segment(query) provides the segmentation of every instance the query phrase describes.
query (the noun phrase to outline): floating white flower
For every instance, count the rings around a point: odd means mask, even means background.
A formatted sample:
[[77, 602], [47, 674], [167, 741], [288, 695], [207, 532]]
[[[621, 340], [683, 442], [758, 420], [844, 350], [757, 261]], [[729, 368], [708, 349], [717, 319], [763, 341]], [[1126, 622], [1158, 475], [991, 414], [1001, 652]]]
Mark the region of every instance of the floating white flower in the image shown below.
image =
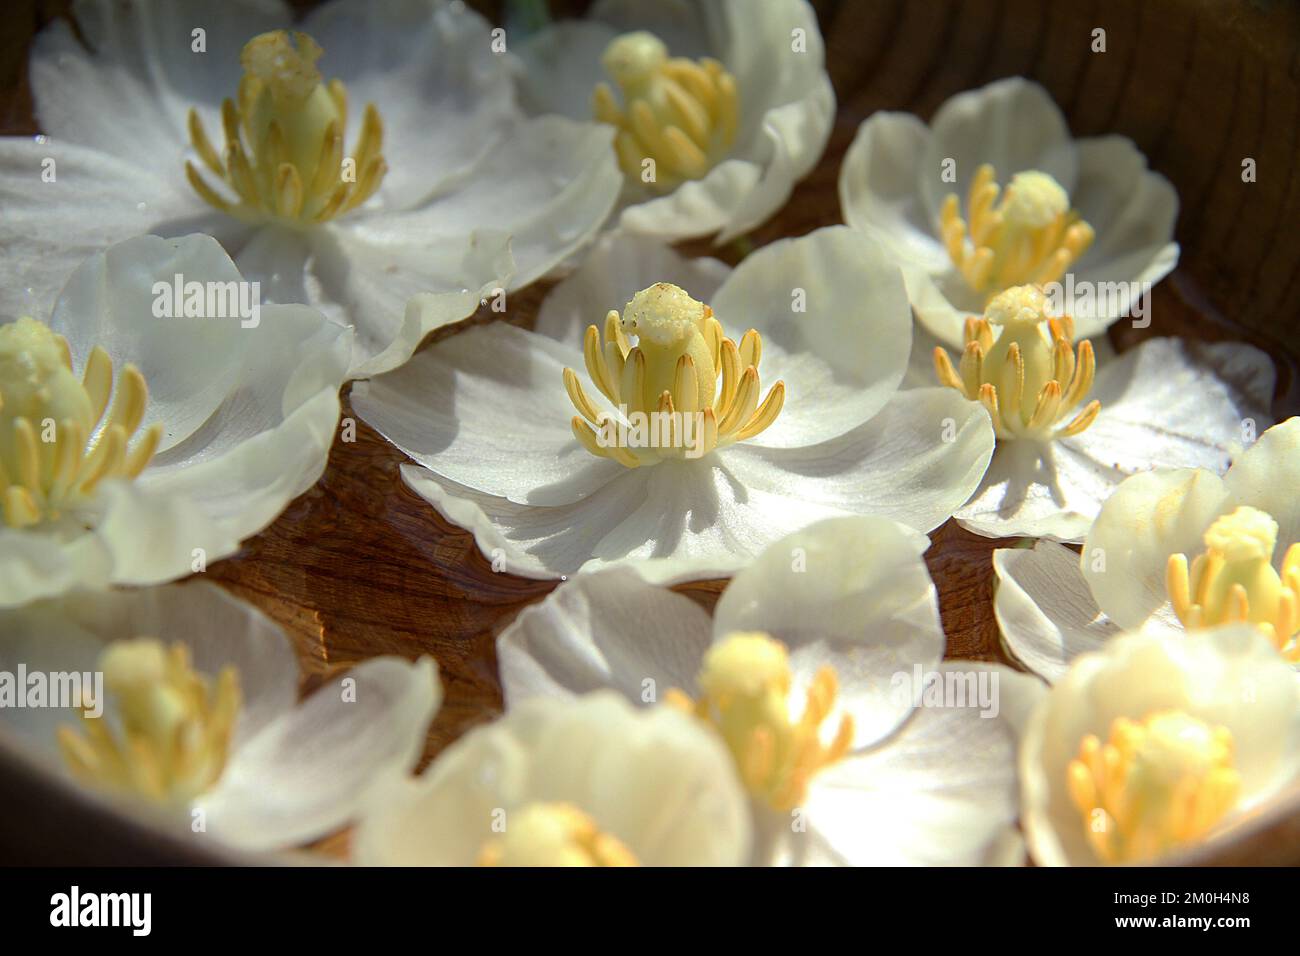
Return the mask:
[[775, 543], [730, 582], [711, 619], [688, 597], [646, 583], [630, 568], [607, 569], [569, 581], [520, 616], [498, 639], [498, 655], [508, 714], [522, 716], [536, 698], [568, 697], [610, 687], [634, 703], [690, 713], [724, 742], [749, 797], [755, 837], [751, 863], [762, 865], [869, 864], [967, 864], [1018, 862], [1015, 729], [1042, 692], [1041, 682], [1001, 666], [941, 661], [944, 645], [936, 594], [922, 557], [929, 543], [924, 535], [880, 517], [852, 517], [823, 521]]
[[[303, 305], [267, 305], [245, 318], [235, 306], [244, 280], [216, 240], [202, 235], [176, 239], [141, 237], [114, 246], [81, 264], [54, 305], [48, 325], [27, 316], [0, 327], [0, 608], [55, 595], [79, 586], [158, 583], [184, 576], [236, 551], [240, 542], [268, 525], [289, 501], [309, 488], [323, 472], [340, 413], [339, 394], [351, 352], [351, 332]], [[191, 290], [175, 300], [176, 275], [183, 275]], [[224, 301], [221, 315], [210, 310]]]
[[471, 730], [439, 755], [418, 780], [392, 778], [369, 799], [353, 839], [353, 858], [363, 865], [525, 866], [735, 866], [747, 859], [751, 833], [743, 794], [720, 743], [691, 719], [668, 710], [638, 711], [612, 693], [596, 693], [573, 700], [536, 700], [517, 708], [491, 724]]
[[1179, 198], [1165, 177], [1147, 169], [1146, 160], [1129, 139], [1115, 135], [1072, 139], [1062, 114], [1042, 86], [1012, 77], [954, 96], [940, 107], [929, 126], [910, 114], [878, 111], [862, 124], [841, 166], [839, 188], [845, 221], [877, 238], [903, 269], [910, 299], [919, 321], [946, 346], [961, 348], [966, 316], [980, 314], [990, 299], [1013, 285], [1063, 283], [1062, 299], [1076, 320], [1075, 334], [1084, 338], [1098, 335], [1112, 322], [1141, 308], [1139, 297], [1175, 267], [1180, 249], [1172, 240]]
[[1104, 504], [1079, 554], [1051, 542], [1040, 541], [1033, 550], [1009, 549], [994, 551], [994, 565], [999, 581], [995, 607], [1006, 647], [1027, 666], [1051, 681], [1061, 676], [1075, 656], [1096, 648], [1122, 630], [1142, 627], [1180, 632], [1229, 623], [1248, 622], [1257, 627], [1287, 660], [1300, 664], [1300, 503], [1294, 490], [1300, 486], [1300, 418], [1292, 418], [1268, 430], [1247, 448], [1223, 475], [1196, 469], [1163, 470], [1136, 475], [1124, 481]]
[[495, 568], [534, 577], [557, 577], [623, 562], [643, 563], [646, 575], [675, 580], [729, 573], [781, 536], [827, 516], [882, 513], [926, 532], [946, 520], [979, 484], [994, 442], [986, 413], [949, 388], [895, 391], [907, 361], [911, 327], [900, 277], [867, 239], [841, 226], [760, 248], [732, 271], [714, 260], [685, 261], [651, 239], [624, 236], [605, 239], [543, 305], [535, 333], [500, 323], [468, 329], [422, 352], [400, 370], [353, 387], [352, 405], [365, 420], [419, 463], [402, 466], [403, 480], [448, 519], [471, 531]]
[[835, 97], [824, 67], [824, 49], [815, 13], [804, 0], [766, 0], [758, 5], [740, 0], [693, 0], [669, 5], [652, 0], [600, 0], [583, 20], [563, 20], [547, 26], [515, 48], [523, 67], [519, 87], [522, 104], [532, 112], [598, 120], [616, 129], [614, 147], [626, 182], [618, 228], [671, 241], [716, 233], [720, 243], [757, 227], [787, 201], [795, 183], [813, 168], [825, 147], [834, 118]]
[[42, 675], [49, 695], [78, 677], [88, 709], [50, 695], [41, 707], [0, 707], [0, 743], [34, 756], [44, 770], [83, 790], [80, 801], [109, 800], [109, 808], [214, 846], [259, 851], [297, 846], [337, 830], [355, 818], [362, 799], [376, 778], [411, 769], [422, 753], [426, 729], [442, 699], [434, 662], [378, 656], [326, 681], [299, 704], [297, 657], [282, 631], [252, 607], [203, 581], [145, 589], [83, 592], [0, 612], [0, 672], [28, 675], [28, 685], [15, 691], [29, 694], [33, 675]]
[[1117, 637], [1102, 650], [1081, 656], [1029, 717], [1020, 754], [1024, 832], [1032, 854], [1039, 865], [1085, 865], [1164, 862], [1174, 853], [1186, 854], [1267, 813], [1270, 801], [1300, 780], [1300, 684], [1260, 631], [1240, 623], [1192, 633], [1130, 632]]
[[267, 302], [308, 303], [356, 331], [351, 375], [370, 374], [400, 365], [431, 329], [467, 317], [493, 289], [524, 286], [559, 264], [594, 235], [616, 201], [622, 178], [609, 150], [610, 130], [553, 116], [527, 121], [516, 106], [506, 58], [493, 51], [488, 24], [461, 4], [337, 0], [313, 10], [292, 33], [287, 5], [239, 0], [215, 5], [194, 0], [82, 0], [74, 7], [80, 39], [63, 20], [43, 31], [33, 46], [30, 74], [40, 138], [0, 138], [0, 241], [12, 250], [3, 271], [0, 313], [41, 315], [79, 260], [113, 241], [141, 234], [182, 235], [201, 231], [218, 237]]
[[932, 350], [936, 379], [986, 407], [995, 428], [999, 444], [979, 491], [955, 514], [960, 524], [982, 535], [1044, 537], [1064, 541], [1081, 541], [1106, 496], [1128, 475], [1155, 467], [1202, 467], [1222, 473], [1250, 428], [1265, 416], [1272, 399], [1273, 367], [1266, 354], [1240, 343], [1199, 344], [1171, 338], [1152, 339], [1099, 365], [1090, 339], [1074, 344], [1074, 318], [1052, 314], [1050, 301], [1040, 286], [1016, 286], [992, 297], [981, 317], [966, 320], [965, 347], [955, 360], [942, 345]]

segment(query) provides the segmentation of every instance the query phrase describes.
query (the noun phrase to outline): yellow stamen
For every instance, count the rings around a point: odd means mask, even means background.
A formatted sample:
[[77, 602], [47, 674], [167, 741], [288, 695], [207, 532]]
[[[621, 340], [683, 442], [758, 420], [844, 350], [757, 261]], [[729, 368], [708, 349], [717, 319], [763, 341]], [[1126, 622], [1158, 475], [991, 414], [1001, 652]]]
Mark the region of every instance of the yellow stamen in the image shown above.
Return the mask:
[[1204, 535], [1205, 552], [1189, 563], [1186, 554], [1170, 555], [1165, 578], [1171, 603], [1181, 622], [1190, 629], [1247, 621], [1260, 629], [1289, 661], [1300, 664], [1300, 542], [1292, 543], [1284, 554], [1280, 571], [1272, 566], [1279, 524], [1265, 512], [1248, 506], [1241, 506], [1214, 521]]
[[591, 384], [621, 413], [616, 417], [600, 409], [571, 369], [564, 369], [564, 386], [579, 415], [571, 420], [579, 442], [595, 455], [612, 459], [632, 468], [668, 458], [698, 458], [720, 447], [753, 437], [771, 425], [784, 406], [784, 383], [777, 381], [761, 404], [758, 366], [762, 350], [761, 336], [752, 328], [742, 338], [740, 346], [725, 336], [711, 309], [671, 283], [659, 283], [637, 293], [621, 314], [612, 310], [606, 315], [604, 340], [594, 324], [586, 330], [583, 354]]
[[238, 89], [238, 103], [228, 98], [222, 104], [222, 122], [225, 138], [224, 160], [214, 147], [194, 109], [189, 110], [190, 142], [202, 163], [234, 196], [227, 199], [188, 161], [185, 173], [192, 187], [209, 205], [246, 221], [276, 220], [303, 224], [323, 222], [361, 205], [378, 189], [387, 168], [381, 152], [384, 127], [372, 103], [365, 108], [361, 131], [351, 158], [343, 156], [343, 137], [347, 122], [347, 100], [345, 86], [337, 79], [325, 84], [315, 65], [323, 50], [306, 34], [279, 30], [256, 36], [244, 46], [241, 58], [244, 74]]
[[59, 727], [58, 740], [65, 760], [78, 778], [93, 786], [125, 792], [162, 804], [185, 805], [214, 785], [224, 770], [241, 699], [238, 677], [233, 668], [222, 669], [214, 688], [193, 670], [187, 649], [179, 643], [168, 648], [150, 637], [111, 643], [98, 662], [107, 691], [114, 694], [121, 732], [115, 734], [104, 716], [94, 717], [83, 711], [80, 734], [70, 726]]
[[1234, 741], [1225, 727], [1214, 727], [1184, 712], [1172, 710], [1152, 713], [1139, 722], [1121, 716], [1113, 722], [1109, 740], [1103, 744], [1094, 734], [1083, 738], [1077, 757], [1067, 767], [1067, 784], [1072, 801], [1082, 815], [1089, 842], [1102, 862], [1117, 863], [1148, 860], [1203, 839], [1234, 805], [1240, 792], [1240, 777], [1233, 765]]
[[598, 83], [593, 94], [593, 113], [596, 120], [616, 127], [615, 148], [621, 167], [628, 178], [664, 192], [675, 188], [681, 181], [701, 178], [725, 155], [735, 140], [739, 113], [736, 82], [718, 61], [704, 57], [698, 63], [684, 58], [670, 58], [663, 42], [648, 32], [632, 32], [613, 39], [602, 57], [602, 63], [620, 91], [621, 107], [608, 83]]
[[[0, 505], [6, 525], [27, 527], [58, 518], [85, 502], [105, 479], [136, 478], [152, 458], [163, 433], [158, 423], [145, 430], [133, 447], [129, 447], [142, 422], [149, 395], [144, 378], [134, 366], [126, 365], [118, 376], [115, 391], [112, 361], [100, 347], [92, 350], [80, 381], [74, 375], [68, 342], [33, 318], [25, 317], [0, 328]], [[111, 410], [105, 415], [112, 392], [116, 391]]]
[[530, 803], [506, 816], [504, 835], [486, 842], [480, 851], [477, 862], [481, 866], [539, 866], [617, 867], [639, 865], [635, 855], [617, 838], [600, 830], [593, 820], [574, 805], [567, 803]]
[[[1072, 345], [1073, 321], [1069, 316], [1048, 317], [1045, 293], [1036, 286], [1017, 286], [994, 296], [986, 306], [984, 317], [967, 319], [965, 330], [965, 348], [957, 370], [943, 347], [934, 348], [935, 373], [940, 383], [956, 389], [972, 401], [980, 401], [989, 411], [998, 439], [1032, 438], [1041, 439], [1064, 438], [1080, 433], [1094, 422], [1101, 403], [1094, 399], [1067, 420], [1091, 389], [1095, 373], [1095, 355], [1088, 339], [1077, 345], [1077, 356]], [[993, 327], [1001, 329], [995, 339]]]
[[669, 691], [665, 702], [705, 720], [719, 732], [732, 754], [742, 780], [751, 794], [775, 809], [785, 811], [801, 805], [810, 779], [818, 770], [841, 759], [849, 751], [853, 737], [853, 720], [844, 713], [829, 744], [823, 741], [822, 726], [836, 706], [837, 682], [835, 671], [827, 665], [818, 670], [808, 687], [803, 713], [797, 717], [791, 711], [790, 695], [792, 682], [787, 647], [763, 632], [736, 632], [716, 644], [707, 653], [698, 679], [701, 695], [695, 702], [677, 688]]
[[1070, 207], [1067, 193], [1049, 174], [1033, 170], [1014, 175], [999, 204], [995, 168], [987, 164], [979, 167], [968, 190], [967, 207], [969, 223], [961, 218], [959, 197], [954, 193], [946, 197], [941, 209], [941, 235], [951, 260], [973, 291], [984, 294], [987, 300], [1011, 286], [1056, 282], [1086, 252], [1094, 238], [1093, 228]]

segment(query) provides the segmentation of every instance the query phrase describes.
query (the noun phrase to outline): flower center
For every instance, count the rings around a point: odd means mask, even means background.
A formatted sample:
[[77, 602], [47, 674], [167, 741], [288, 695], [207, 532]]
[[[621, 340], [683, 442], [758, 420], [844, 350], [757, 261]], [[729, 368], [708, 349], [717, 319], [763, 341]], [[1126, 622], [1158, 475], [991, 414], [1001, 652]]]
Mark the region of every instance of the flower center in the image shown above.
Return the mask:
[[[597, 408], [571, 368], [564, 369], [565, 390], [581, 415], [572, 417], [573, 433], [590, 452], [633, 468], [667, 458], [697, 458], [717, 448], [753, 437], [771, 425], [784, 406], [784, 382], [777, 381], [760, 405], [759, 365], [762, 348], [761, 335], [751, 328], [738, 344], [726, 337], [709, 307], [691, 298], [684, 290], [662, 282], [638, 292], [626, 306], [621, 318], [613, 309], [606, 315], [604, 343], [596, 326], [588, 326], [584, 343], [585, 364], [592, 383], [619, 411], [618, 418]], [[637, 346], [631, 346], [628, 335], [637, 336]]]
[[1055, 282], [1084, 254], [1094, 239], [1094, 230], [1070, 206], [1068, 193], [1049, 175], [1035, 170], [1016, 174], [998, 202], [999, 188], [992, 165], [980, 165], [968, 190], [967, 209], [969, 224], [961, 218], [959, 197], [953, 192], [945, 198], [940, 215], [942, 239], [955, 266], [973, 291], [990, 297], [1013, 285]]
[[[1017, 286], [1000, 293], [988, 302], [983, 318], [967, 318], [965, 329], [965, 348], [957, 371], [943, 347], [935, 347], [934, 362], [939, 383], [955, 388], [971, 400], [981, 402], [989, 411], [998, 439], [1029, 437], [1040, 439], [1064, 438], [1080, 433], [1093, 424], [1101, 405], [1094, 399], [1065, 424], [1061, 424], [1090, 390], [1095, 374], [1095, 356], [1089, 340], [1081, 341], [1076, 352], [1072, 344], [1074, 325], [1070, 316], [1048, 317], [1046, 295], [1036, 286]], [[993, 325], [1001, 328], [996, 340], [993, 336]]]
[[189, 130], [193, 148], [208, 170], [236, 195], [234, 200], [224, 198], [202, 177], [191, 161], [186, 161], [186, 175], [193, 188], [209, 205], [246, 221], [273, 219], [302, 224], [323, 222], [359, 206], [376, 191], [387, 169], [381, 152], [383, 127], [373, 103], [366, 105], [360, 135], [350, 158], [342, 156], [347, 114], [346, 87], [336, 78], [325, 85], [315, 63], [323, 51], [307, 34], [279, 30], [256, 36], [245, 45], [240, 59], [244, 72], [238, 88], [238, 105], [228, 97], [221, 106], [226, 150], [219, 156], [194, 109], [189, 110]]
[[1168, 560], [1166, 580], [1172, 606], [1182, 623], [1189, 629], [1246, 621], [1260, 628], [1289, 660], [1300, 664], [1300, 644], [1296, 640], [1300, 627], [1300, 542], [1291, 544], [1285, 553], [1280, 574], [1272, 564], [1279, 526], [1269, 514], [1246, 505], [1216, 519], [1204, 535], [1205, 552], [1189, 563], [1186, 554], [1172, 554]]
[[594, 119], [616, 127], [615, 147], [621, 168], [629, 179], [646, 183], [664, 192], [672, 189], [682, 181], [703, 177], [725, 154], [735, 140], [739, 113], [735, 80], [718, 61], [706, 57], [697, 62], [684, 58], [669, 58], [664, 42], [648, 32], [638, 31], [615, 37], [602, 56], [603, 66], [619, 88], [623, 106], [619, 105], [608, 83], [598, 83], [593, 94]]
[[152, 458], [162, 436], [162, 425], [156, 424], [145, 430], [133, 449], [127, 445], [139, 429], [147, 402], [147, 389], [143, 376], [134, 366], [126, 365], [118, 376], [113, 408], [104, 416], [114, 385], [112, 360], [99, 346], [91, 352], [81, 380], [74, 375], [68, 342], [39, 321], [26, 317], [0, 327], [0, 502], [5, 524], [21, 528], [56, 519], [88, 498], [103, 479], [136, 478]]
[[638, 861], [631, 851], [615, 837], [601, 831], [589, 816], [571, 804], [535, 802], [510, 813], [503, 836], [484, 843], [477, 861], [479, 866], [527, 866], [538, 867], [561, 866], [638, 866]]
[[1094, 734], [1083, 738], [1078, 757], [1070, 762], [1067, 773], [1070, 796], [1083, 817], [1090, 844], [1101, 859], [1108, 863], [1149, 859], [1202, 838], [1235, 805], [1240, 789], [1240, 778], [1233, 766], [1233, 735], [1224, 727], [1214, 727], [1182, 711], [1154, 712], [1139, 722], [1121, 716], [1112, 723], [1110, 738], [1104, 745]]
[[705, 720], [722, 736], [732, 755], [743, 783], [752, 795], [778, 810], [789, 810], [802, 804], [810, 778], [819, 770], [845, 756], [853, 739], [853, 717], [843, 714], [830, 744], [823, 741], [822, 726], [834, 708], [838, 681], [833, 667], [820, 667], [808, 688], [803, 713], [797, 717], [792, 713], [790, 698], [792, 681], [787, 648], [782, 643], [761, 632], [735, 632], [713, 646], [706, 655], [697, 681], [702, 693], [696, 702], [676, 688], [669, 691], [665, 702]]
[[213, 688], [193, 670], [188, 652], [180, 643], [167, 648], [152, 637], [113, 642], [103, 653], [99, 663], [107, 690], [115, 696], [121, 733], [115, 734], [104, 718], [82, 715], [81, 734], [68, 725], [60, 728], [57, 736], [64, 758], [76, 776], [86, 782], [104, 788], [125, 791], [159, 803], [185, 805], [217, 782], [224, 768], [241, 699], [238, 675], [231, 666], [222, 670]]

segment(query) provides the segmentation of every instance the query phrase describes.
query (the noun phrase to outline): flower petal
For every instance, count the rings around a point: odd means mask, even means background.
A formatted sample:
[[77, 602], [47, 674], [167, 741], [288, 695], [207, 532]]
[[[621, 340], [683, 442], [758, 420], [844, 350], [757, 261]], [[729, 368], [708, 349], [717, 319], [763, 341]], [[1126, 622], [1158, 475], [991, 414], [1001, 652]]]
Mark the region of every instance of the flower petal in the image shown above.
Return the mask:
[[846, 227], [826, 227], [803, 237], [776, 241], [747, 256], [720, 287], [711, 306], [728, 334], [737, 338], [751, 327], [763, 335], [763, 355], [759, 369], [763, 382], [785, 381], [788, 399], [774, 424], [749, 442], [753, 445], [778, 448], [810, 446], [850, 431], [878, 412], [894, 393], [907, 367], [911, 326], [906, 294], [900, 275], [877, 244]]
[[216, 788], [195, 803], [203, 810], [212, 836], [250, 851], [292, 846], [329, 833], [355, 818], [370, 786], [388, 774], [411, 769], [422, 752], [426, 730], [441, 701], [442, 694], [434, 661], [426, 657], [412, 664], [400, 658], [380, 657], [368, 660], [320, 688], [295, 709], [280, 716], [235, 752]]
[[630, 568], [615, 568], [580, 576], [560, 586], [542, 602], [526, 608], [497, 639], [497, 655], [503, 692], [508, 709], [534, 696], [572, 696], [607, 687], [615, 689], [633, 703], [653, 703], [672, 687], [692, 691], [701, 661], [711, 639], [710, 619], [691, 599], [647, 583]]
[[715, 640], [737, 631], [764, 631], [788, 646], [797, 688], [804, 688], [824, 665], [833, 667], [839, 680], [839, 705], [854, 719], [854, 748], [869, 747], [894, 730], [912, 712], [912, 698], [896, 693], [896, 675], [918, 666], [932, 669], [943, 656], [944, 640], [935, 589], [922, 557], [930, 542], [923, 534], [878, 516], [855, 516], [822, 521], [772, 544], [734, 577], [716, 606], [713, 625]]
[[1009, 653], [1033, 672], [1052, 683], [1063, 676], [1072, 660], [1081, 654], [1096, 649], [1121, 630], [1098, 608], [1080, 569], [1079, 554], [1050, 540], [1039, 540], [1032, 549], [1016, 548], [994, 550], [993, 561], [997, 581], [995, 611], [1003, 642]]
[[524, 38], [514, 51], [520, 66], [517, 93], [521, 106], [530, 115], [555, 114], [579, 121], [588, 121], [593, 117], [592, 96], [596, 83], [609, 80], [602, 66], [601, 56], [619, 31], [607, 24], [593, 18], [559, 20], [542, 26], [538, 31]]
[[1300, 418], [1292, 417], [1266, 431], [1238, 457], [1224, 477], [1224, 482], [1238, 503], [1247, 504], [1267, 512], [1279, 523], [1279, 547], [1274, 559], [1279, 562], [1286, 547], [1300, 540], [1300, 495], [1295, 494], [1300, 485]]
[[95, 588], [106, 586], [110, 579], [112, 561], [110, 551], [98, 537], [77, 533], [71, 540], [37, 531], [5, 527], [0, 527], [0, 608], [16, 607], [36, 600], [61, 594], [78, 587]]

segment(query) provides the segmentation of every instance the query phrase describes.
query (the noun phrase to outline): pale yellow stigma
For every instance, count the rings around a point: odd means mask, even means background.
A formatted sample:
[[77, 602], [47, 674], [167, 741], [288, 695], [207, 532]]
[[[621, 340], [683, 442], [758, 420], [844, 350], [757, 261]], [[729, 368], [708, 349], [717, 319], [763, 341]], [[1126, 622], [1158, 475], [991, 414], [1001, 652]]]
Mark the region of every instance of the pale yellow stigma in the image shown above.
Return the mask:
[[222, 669], [214, 689], [193, 670], [187, 648], [177, 643], [169, 649], [152, 638], [113, 642], [102, 655], [99, 664], [107, 691], [115, 697], [120, 733], [115, 734], [106, 717], [92, 717], [83, 712], [80, 735], [73, 727], [60, 727], [58, 738], [62, 754], [75, 775], [88, 784], [128, 793], [163, 804], [186, 805], [216, 783], [224, 769], [241, 700], [238, 677], [233, 668]]
[[1280, 573], [1272, 564], [1279, 526], [1267, 513], [1248, 506], [1242, 506], [1214, 521], [1204, 535], [1205, 551], [1190, 563], [1184, 553], [1169, 556], [1166, 578], [1168, 593], [1175, 613], [1189, 630], [1229, 623], [1248, 622], [1258, 627], [1290, 662], [1300, 662], [1300, 542], [1290, 544], [1283, 557]]
[[664, 192], [675, 188], [681, 181], [701, 178], [724, 156], [735, 140], [739, 113], [736, 80], [715, 59], [703, 58], [697, 63], [685, 58], [670, 58], [663, 42], [649, 32], [634, 32], [615, 37], [606, 50], [601, 61], [621, 93], [621, 108], [608, 83], [598, 83], [593, 93], [593, 112], [596, 120], [616, 127], [615, 147], [621, 167], [628, 178]]
[[590, 817], [570, 803], [532, 803], [511, 812], [506, 819], [504, 834], [485, 843], [476, 862], [481, 866], [544, 867], [558, 866], [593, 867], [638, 866], [638, 859], [618, 838], [601, 831]]
[[[711, 309], [671, 283], [659, 283], [637, 293], [620, 314], [612, 309], [606, 316], [604, 342], [596, 325], [587, 328], [584, 345], [587, 372], [597, 389], [619, 410], [618, 418], [596, 407], [571, 368], [563, 370], [565, 388], [580, 414], [571, 420], [575, 436], [591, 453], [633, 468], [668, 458], [697, 458], [722, 446], [753, 437], [771, 425], [784, 406], [784, 382], [777, 381], [760, 404], [759, 364], [763, 345], [759, 333], [751, 328], [738, 344], [725, 336]], [[631, 346], [629, 336], [636, 336], [638, 345]]]
[[852, 716], [843, 715], [829, 744], [822, 739], [822, 726], [834, 709], [838, 686], [835, 671], [827, 665], [818, 670], [808, 687], [803, 713], [797, 717], [792, 714], [790, 699], [792, 680], [786, 646], [763, 632], [735, 632], [713, 646], [705, 657], [698, 680], [701, 696], [694, 702], [678, 689], [669, 690], [665, 702], [705, 720], [718, 731], [732, 754], [741, 778], [751, 795], [782, 812], [799, 806], [804, 800], [810, 779], [818, 770], [841, 759], [849, 751], [853, 737]]
[[238, 87], [238, 105], [228, 97], [222, 104], [225, 153], [218, 155], [194, 109], [188, 114], [191, 144], [206, 168], [234, 194], [234, 199], [224, 198], [187, 160], [185, 173], [192, 186], [208, 204], [245, 221], [275, 220], [303, 224], [324, 222], [361, 205], [377, 190], [387, 169], [382, 153], [383, 124], [373, 104], [366, 105], [359, 137], [351, 157], [342, 155], [347, 119], [346, 87], [336, 78], [325, 85], [315, 63], [323, 51], [308, 35], [280, 30], [259, 35], [246, 43], [240, 60], [245, 72]]
[[[147, 403], [147, 388], [142, 374], [132, 365], [125, 366], [114, 383], [113, 363], [102, 347], [92, 350], [80, 381], [74, 374], [68, 342], [37, 320], [26, 317], [0, 327], [0, 503], [5, 524], [21, 528], [57, 519], [86, 501], [105, 479], [135, 479], [150, 461], [162, 436], [162, 425], [155, 424], [143, 432], [133, 447], [128, 447], [142, 421]], [[110, 395], [114, 401], [106, 416]]]
[[999, 188], [992, 165], [984, 164], [978, 169], [968, 191], [967, 204], [969, 223], [961, 217], [959, 197], [954, 193], [946, 196], [941, 211], [941, 235], [951, 260], [972, 290], [988, 297], [1014, 285], [1054, 283], [1086, 252], [1094, 238], [1093, 228], [1070, 207], [1067, 193], [1050, 175], [1035, 170], [1016, 174], [998, 203]]
[[1237, 802], [1241, 779], [1233, 764], [1233, 737], [1225, 727], [1214, 727], [1182, 711], [1160, 711], [1138, 721], [1122, 717], [1115, 720], [1107, 743], [1090, 734], [1081, 743], [1078, 757], [1068, 764], [1067, 779], [1070, 797], [1081, 814], [1089, 842], [1100, 859], [1107, 863], [1146, 861], [1204, 838]]
[[[954, 368], [945, 348], [934, 349], [934, 363], [939, 383], [955, 388], [972, 401], [980, 401], [989, 412], [998, 439], [1034, 438], [1042, 440], [1074, 436], [1090, 426], [1099, 412], [1100, 402], [1094, 399], [1066, 422], [1068, 416], [1090, 391], [1095, 375], [1095, 357], [1090, 341], [1081, 341], [1076, 352], [1072, 344], [1074, 325], [1071, 316], [1048, 317], [1046, 295], [1036, 286], [1018, 286], [1004, 291], [989, 301], [983, 318], [968, 318], [965, 327], [965, 347], [958, 370]], [[994, 325], [1001, 329], [995, 340], [993, 333]]]

